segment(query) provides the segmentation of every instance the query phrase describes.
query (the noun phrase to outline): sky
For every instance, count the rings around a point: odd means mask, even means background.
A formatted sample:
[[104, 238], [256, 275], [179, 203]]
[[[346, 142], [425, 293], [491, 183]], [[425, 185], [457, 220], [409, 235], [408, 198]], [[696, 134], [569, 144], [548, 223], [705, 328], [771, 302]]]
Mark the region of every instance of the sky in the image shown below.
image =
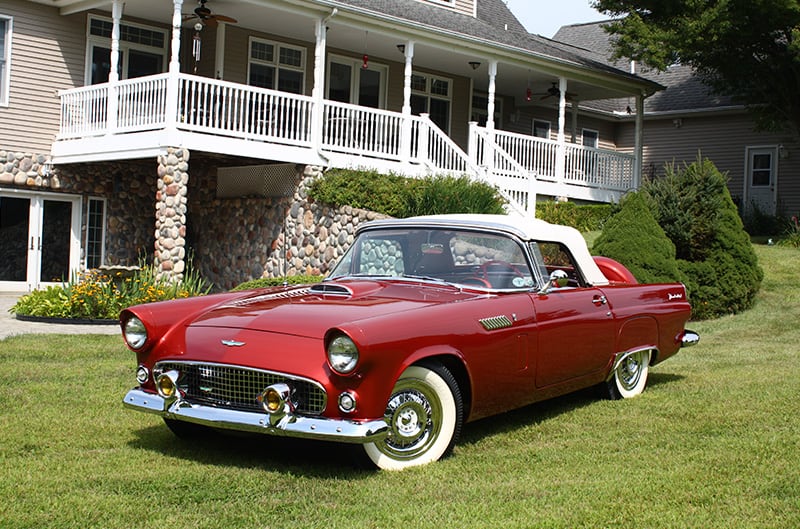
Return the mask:
[[594, 22], [608, 18], [590, 7], [590, 0], [505, 0], [510, 9], [530, 33], [534, 33], [549, 38], [553, 36], [561, 26], [566, 25], [585, 22]]

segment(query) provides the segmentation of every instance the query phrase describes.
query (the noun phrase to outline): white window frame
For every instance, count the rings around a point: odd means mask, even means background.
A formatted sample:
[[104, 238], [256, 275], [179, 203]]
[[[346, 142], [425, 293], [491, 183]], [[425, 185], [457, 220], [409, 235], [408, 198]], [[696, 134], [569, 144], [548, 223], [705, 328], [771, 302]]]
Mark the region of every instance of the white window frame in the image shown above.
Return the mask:
[[[119, 47], [120, 59], [119, 63], [120, 79], [128, 79], [128, 59], [130, 50], [137, 50], [161, 56], [162, 60], [162, 73], [168, 70], [168, 51], [171, 41], [171, 37], [168, 30], [163, 28], [125, 21], [121, 26], [133, 27], [164, 34], [164, 48], [159, 48], [143, 44], [127, 41], [120, 38]], [[93, 35], [91, 31], [91, 23], [93, 19], [108, 22], [114, 22], [109, 18], [91, 14], [87, 18], [86, 32], [87, 36], [85, 66], [85, 85], [90, 85], [92, 81], [92, 52], [94, 47], [111, 48], [111, 39], [103, 36]], [[108, 80], [100, 80], [101, 83]]]
[[[548, 120], [545, 120], [534, 118], [531, 124], [531, 136], [543, 139], [550, 140], [552, 136], [552, 122]], [[547, 131], [546, 136], [538, 136], [535, 134], [536, 130], [536, 124], [542, 124], [546, 125]]]
[[[247, 84], [250, 84], [251, 69], [254, 64], [271, 67], [275, 69], [273, 84], [274, 90], [279, 90], [279, 85], [280, 71], [285, 70], [302, 73], [302, 77], [300, 94], [305, 94], [306, 88], [306, 71], [307, 49], [304, 47], [252, 36], [248, 38], [247, 55]], [[255, 42], [259, 43], [274, 46], [273, 61], [268, 61], [260, 59], [256, 59], [252, 57], [252, 47]], [[280, 49], [283, 48], [300, 52], [301, 62], [300, 66], [286, 64], [280, 63]]]
[[90, 224], [92, 220], [91, 210], [92, 204], [98, 202], [102, 203], [102, 216], [100, 220], [100, 225], [96, 227], [100, 229], [100, 262], [98, 266], [105, 264], [106, 246], [107, 207], [107, 199], [98, 197], [89, 197], [87, 201], [86, 220], [86, 229], [84, 243], [84, 269], [95, 268], [89, 266], [89, 246]]
[[0, 18], [5, 24], [3, 39], [4, 45], [0, 55], [0, 106], [5, 107], [9, 106], [10, 92], [11, 62], [12, 36], [13, 30], [13, 18], [9, 16], [0, 15]]
[[[478, 90], [473, 91], [471, 101], [471, 120], [480, 123], [482, 117], [484, 122], [488, 121], [488, 93]], [[494, 118], [495, 128], [503, 128], [504, 102], [503, 98], [499, 96], [495, 96], [495, 103]], [[477, 103], [476, 99], [481, 99]]]
[[[358, 76], [355, 74], [362, 69], [363, 65], [362, 59], [332, 54], [328, 58], [326, 68], [326, 86], [325, 90], [326, 98], [330, 99], [330, 80], [331, 64], [334, 63], [351, 66], [350, 92], [351, 100], [348, 102], [357, 106], [360, 94], [360, 85]], [[377, 71], [380, 75], [379, 100], [379, 109], [385, 109], [387, 97], [387, 83], [389, 72], [389, 66], [382, 63], [373, 62], [370, 58], [368, 65], [367, 70]]]
[[424, 0], [428, 3], [438, 4], [450, 7], [455, 7], [456, 3], [456, 0]]
[[[583, 128], [581, 132], [581, 145], [585, 147], [595, 148], [599, 148], [600, 135], [598, 130], [592, 129]], [[586, 134], [594, 135], [594, 145], [585, 145]]]
[[[444, 132], [449, 135], [451, 130], [453, 111], [453, 96], [454, 84], [453, 79], [433, 74], [422, 72], [412, 72], [412, 95], [414, 95], [427, 98], [428, 102], [427, 106], [428, 114], [430, 114], [430, 100], [435, 99], [447, 101], [449, 108], [447, 125]], [[448, 83], [448, 92], [447, 96], [431, 93], [431, 86], [434, 81], [443, 81]], [[413, 76], [425, 77], [425, 91], [413, 88]]]

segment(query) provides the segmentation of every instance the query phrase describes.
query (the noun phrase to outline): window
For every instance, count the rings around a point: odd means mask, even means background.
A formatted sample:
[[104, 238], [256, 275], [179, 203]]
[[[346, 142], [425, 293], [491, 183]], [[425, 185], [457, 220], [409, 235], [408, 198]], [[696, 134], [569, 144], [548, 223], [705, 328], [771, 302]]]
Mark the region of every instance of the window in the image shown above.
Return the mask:
[[385, 108], [385, 81], [388, 69], [383, 65], [370, 63], [367, 68], [363, 68], [360, 60], [342, 57], [331, 57], [327, 70], [328, 78], [328, 99], [340, 102], [356, 104], [360, 106], [375, 108]]
[[533, 128], [532, 132], [534, 137], [546, 139], [550, 139], [551, 133], [551, 124], [549, 121], [539, 120], [533, 119]]
[[85, 265], [87, 269], [97, 268], [104, 263], [105, 219], [105, 200], [97, 198], [90, 198], [88, 202], [86, 228], [86, 240], [85, 253], [86, 261]]
[[599, 132], [595, 130], [583, 129], [582, 132], [582, 145], [586, 147], [597, 148], [599, 140]]
[[0, 16], [0, 106], [7, 106], [9, 101], [10, 72], [11, 56], [12, 19], [4, 16]]
[[[119, 74], [121, 79], [128, 79], [165, 72], [167, 40], [167, 34], [165, 30], [127, 23], [120, 24], [120, 43]], [[111, 20], [94, 17], [90, 17], [89, 21], [87, 82], [94, 84], [102, 83], [108, 81], [110, 70], [111, 54], [110, 43], [113, 24]]]
[[540, 275], [547, 281], [551, 273], [557, 270], [561, 270], [567, 274], [568, 280], [567, 286], [575, 287], [586, 286], [584, 281], [575, 262], [568, 249], [562, 243], [548, 242], [539, 242], [537, 243], [531, 243], [531, 250], [538, 266]]
[[770, 186], [772, 182], [772, 178], [773, 168], [772, 169], [773, 158], [771, 152], [754, 152], [752, 154], [751, 167], [752, 165], [750, 178], [752, 187], [761, 187]]
[[300, 94], [304, 93], [305, 49], [255, 38], [251, 38], [248, 66], [248, 85]]
[[412, 114], [417, 115], [428, 113], [432, 121], [446, 133], [449, 133], [450, 121], [451, 95], [452, 80], [421, 74], [412, 74], [411, 83], [412, 87], [411, 104]]

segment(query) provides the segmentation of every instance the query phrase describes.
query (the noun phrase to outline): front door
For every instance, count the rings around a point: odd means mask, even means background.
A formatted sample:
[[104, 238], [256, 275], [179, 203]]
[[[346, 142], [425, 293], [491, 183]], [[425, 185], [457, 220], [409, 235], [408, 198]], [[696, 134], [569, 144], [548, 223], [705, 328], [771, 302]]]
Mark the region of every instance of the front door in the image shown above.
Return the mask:
[[745, 195], [746, 199], [745, 208], [751, 211], [755, 210], [760, 213], [769, 216], [774, 216], [777, 211], [777, 170], [778, 148], [774, 147], [747, 148], [747, 171], [745, 181]]
[[80, 226], [80, 197], [55, 195], [6, 192], [0, 191], [0, 290], [11, 291], [29, 291], [44, 285], [70, 280], [70, 274], [78, 268], [80, 255], [79, 230]]

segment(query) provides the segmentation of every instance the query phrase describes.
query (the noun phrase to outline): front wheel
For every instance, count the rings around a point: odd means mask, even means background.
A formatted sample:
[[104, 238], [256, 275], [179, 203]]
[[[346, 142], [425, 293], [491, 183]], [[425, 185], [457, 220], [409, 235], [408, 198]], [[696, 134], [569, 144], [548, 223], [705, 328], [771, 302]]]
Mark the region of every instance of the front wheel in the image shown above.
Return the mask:
[[460, 432], [463, 419], [463, 405], [460, 391], [453, 375], [443, 366], [438, 365], [429, 367], [413, 366], [405, 370], [396, 383], [387, 404], [385, 416], [389, 424], [389, 434], [384, 440], [363, 445], [366, 454], [377, 467], [384, 470], [399, 470], [436, 461], [451, 452]]
[[631, 398], [640, 394], [644, 391], [647, 381], [651, 356], [651, 352], [647, 350], [632, 353], [623, 359], [614, 371], [611, 379], [606, 382], [606, 386], [608, 397], [612, 399]]

